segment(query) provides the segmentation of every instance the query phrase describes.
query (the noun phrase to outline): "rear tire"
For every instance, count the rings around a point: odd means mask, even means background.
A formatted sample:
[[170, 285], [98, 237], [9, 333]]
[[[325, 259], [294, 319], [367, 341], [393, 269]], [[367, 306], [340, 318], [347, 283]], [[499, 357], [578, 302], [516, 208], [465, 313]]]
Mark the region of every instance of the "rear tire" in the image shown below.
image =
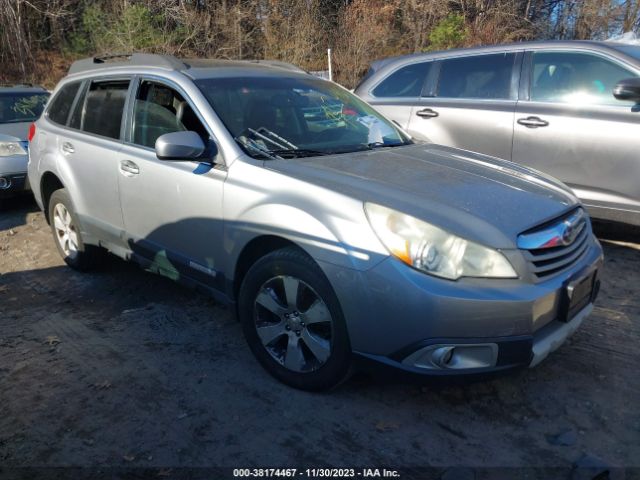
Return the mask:
[[345, 322], [338, 300], [329, 282], [319, 267], [308, 255], [296, 248], [291, 247], [272, 252], [256, 262], [247, 273], [240, 288], [238, 310], [244, 334], [250, 348], [261, 365], [272, 375], [284, 383], [295, 388], [312, 391], [328, 390], [338, 385], [349, 377], [351, 362], [351, 349]]
[[97, 266], [100, 262], [103, 253], [101, 248], [85, 244], [82, 238], [80, 225], [68, 192], [64, 189], [59, 189], [52, 194], [49, 201], [48, 212], [51, 228], [55, 243], [59, 253], [67, 265], [76, 270], [87, 271]]

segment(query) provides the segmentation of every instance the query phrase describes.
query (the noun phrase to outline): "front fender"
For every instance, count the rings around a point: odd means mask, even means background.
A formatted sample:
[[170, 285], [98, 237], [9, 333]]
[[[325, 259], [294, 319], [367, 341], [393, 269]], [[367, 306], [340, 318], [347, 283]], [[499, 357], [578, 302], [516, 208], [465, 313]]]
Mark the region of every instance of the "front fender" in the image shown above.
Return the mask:
[[305, 211], [289, 205], [267, 204], [258, 206], [248, 211], [238, 220], [231, 222], [225, 221], [225, 243], [231, 258], [235, 262], [246, 245], [256, 237], [268, 235], [285, 239], [297, 245], [317, 261], [358, 270], [367, 270], [382, 261], [388, 255], [374, 244], [367, 247], [368, 234], [352, 232], [354, 238], [348, 239], [344, 232], [336, 230], [335, 219], [331, 222], [325, 222]]
[[388, 257], [388, 253], [376, 236], [367, 221], [362, 202], [339, 193], [269, 170], [242, 162], [237, 162], [230, 171], [225, 187], [224, 249], [231, 264], [226, 267], [232, 271], [244, 247], [255, 238], [268, 235], [285, 239], [299, 246], [317, 261], [358, 270], [370, 269]]

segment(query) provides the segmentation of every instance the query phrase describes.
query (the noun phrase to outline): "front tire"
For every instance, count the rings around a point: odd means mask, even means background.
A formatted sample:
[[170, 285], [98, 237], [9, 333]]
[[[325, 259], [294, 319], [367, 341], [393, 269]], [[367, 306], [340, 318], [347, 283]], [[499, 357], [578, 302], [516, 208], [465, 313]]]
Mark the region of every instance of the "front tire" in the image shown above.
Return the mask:
[[49, 201], [48, 210], [49, 220], [55, 243], [59, 253], [67, 265], [74, 269], [81, 271], [86, 271], [91, 269], [98, 265], [100, 260], [101, 252], [99, 247], [84, 244], [81, 233], [77, 216], [73, 207], [70, 197], [65, 189], [59, 189], [52, 194]]
[[297, 248], [291, 247], [270, 253], [255, 263], [247, 273], [240, 288], [238, 310], [245, 337], [252, 351], [262, 366], [275, 377], [284, 383], [295, 388], [313, 391], [328, 390], [338, 385], [348, 377], [351, 361], [351, 350], [344, 318], [337, 298], [329, 282], [317, 264], [308, 256]]

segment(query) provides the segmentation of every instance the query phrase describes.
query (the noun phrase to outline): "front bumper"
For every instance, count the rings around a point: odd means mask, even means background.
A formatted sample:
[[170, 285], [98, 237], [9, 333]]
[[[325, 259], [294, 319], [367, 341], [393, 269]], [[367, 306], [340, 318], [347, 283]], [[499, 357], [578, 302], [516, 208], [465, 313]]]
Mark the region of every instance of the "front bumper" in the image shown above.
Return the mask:
[[347, 272], [323, 266], [342, 305], [353, 350], [358, 358], [410, 372], [434, 376], [488, 373], [520, 367], [535, 366], [563, 343], [580, 325], [592, 310], [599, 283], [596, 276], [590, 299], [576, 312], [572, 312], [571, 321], [563, 321], [564, 304], [568, 284], [588, 272], [599, 271], [602, 265], [602, 250], [595, 237], [585, 255], [568, 270], [543, 282], [533, 284], [526, 281], [465, 279], [455, 282], [438, 279], [409, 268], [391, 257], [367, 272]]

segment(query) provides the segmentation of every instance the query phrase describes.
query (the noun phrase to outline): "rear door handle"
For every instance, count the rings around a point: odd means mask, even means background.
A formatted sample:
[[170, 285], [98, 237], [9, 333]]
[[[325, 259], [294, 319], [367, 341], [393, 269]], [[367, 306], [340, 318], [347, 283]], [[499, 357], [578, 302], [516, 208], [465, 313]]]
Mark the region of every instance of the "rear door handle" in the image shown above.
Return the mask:
[[124, 174], [128, 176], [135, 175], [139, 174], [139, 167], [133, 162], [129, 160], [124, 160], [120, 162], [120, 169]]
[[416, 115], [421, 117], [424, 118], [433, 118], [439, 116], [439, 113], [429, 108], [425, 108], [416, 112]]
[[69, 153], [70, 154], [75, 152], [75, 149], [73, 145], [69, 142], [63, 142], [61, 146], [61, 150], [65, 153]]
[[517, 122], [519, 124], [527, 127], [528, 128], [532, 128], [545, 127], [549, 125], [549, 122], [534, 116], [530, 116], [530, 117], [518, 119]]

